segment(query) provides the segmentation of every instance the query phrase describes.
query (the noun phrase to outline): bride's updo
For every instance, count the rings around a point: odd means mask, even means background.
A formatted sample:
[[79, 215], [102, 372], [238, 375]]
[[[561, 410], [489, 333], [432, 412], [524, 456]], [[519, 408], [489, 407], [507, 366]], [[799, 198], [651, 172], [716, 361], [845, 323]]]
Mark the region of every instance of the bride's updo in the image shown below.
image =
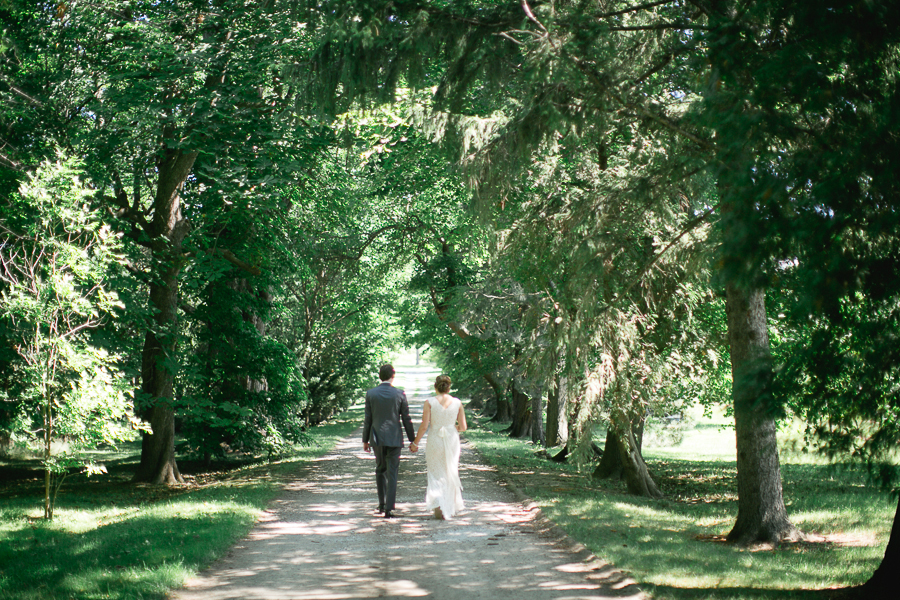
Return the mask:
[[451, 380], [449, 376], [445, 375], [440, 375], [436, 378], [434, 386], [437, 392], [442, 393], [448, 393], [450, 389], [451, 385]]

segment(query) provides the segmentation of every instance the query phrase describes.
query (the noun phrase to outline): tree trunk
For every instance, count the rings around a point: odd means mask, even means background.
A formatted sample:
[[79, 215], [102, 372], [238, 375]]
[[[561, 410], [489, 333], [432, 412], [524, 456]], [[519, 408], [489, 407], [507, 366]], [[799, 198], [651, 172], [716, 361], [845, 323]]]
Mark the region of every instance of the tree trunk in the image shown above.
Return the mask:
[[871, 578], [861, 587], [861, 597], [871, 600], [892, 600], [896, 598], [900, 587], [900, 498], [898, 498], [898, 504], [893, 522], [889, 539], [882, 562]]
[[505, 396], [503, 387], [493, 374], [488, 373], [484, 375], [485, 380], [487, 381], [494, 393], [493, 403], [495, 407], [494, 413], [491, 419], [492, 422], [507, 422], [511, 420], [511, 413], [509, 403]]
[[730, 283], [726, 290], [726, 308], [733, 377], [733, 393], [737, 454], [738, 518], [727, 538], [729, 542], [744, 545], [755, 543], [775, 543], [785, 540], [797, 540], [802, 536], [788, 519], [783, 499], [782, 485], [776, 441], [776, 423], [770, 412], [770, 393], [771, 367], [763, 289], [744, 290]]
[[623, 474], [623, 460], [619, 453], [619, 444], [614, 433], [612, 425], [607, 430], [603, 453], [600, 462], [593, 472], [593, 477], [600, 479], [620, 479]]
[[[245, 278], [240, 278], [233, 281], [233, 289], [250, 295], [254, 295], [262, 301], [266, 306], [271, 306], [273, 302], [273, 296], [267, 291], [254, 292], [251, 283]], [[254, 311], [248, 310], [242, 310], [242, 319], [253, 326], [260, 338], [264, 338], [267, 330], [268, 324], [265, 318], [261, 315]], [[244, 390], [255, 393], [260, 393], [268, 391], [268, 382], [264, 379], [252, 379], [247, 376], [241, 376], [239, 381], [240, 385]], [[266, 313], [270, 312], [266, 309]]]
[[564, 376], [557, 375], [555, 379], [555, 384], [548, 394], [546, 438], [547, 446], [551, 447], [566, 444], [568, 437], [567, 388], [567, 380]]
[[510, 422], [512, 419], [512, 413], [509, 401], [505, 396], [500, 396], [495, 399], [496, 406], [496, 410], [491, 420], [493, 422]]
[[511, 386], [512, 406], [512, 423], [509, 429], [509, 435], [516, 438], [531, 437], [533, 422], [533, 416], [531, 410], [531, 399], [528, 394], [520, 391], [514, 380]]
[[559, 418], [560, 408], [559, 403], [560, 395], [558, 387], [554, 386], [548, 391], [547, 408], [547, 417], [545, 437], [548, 448], [558, 445], [560, 437], [559, 432]]
[[[44, 427], [44, 457], [45, 463], [49, 463], [52, 452], [53, 416], [51, 406], [51, 402], [48, 397], [43, 407]], [[53, 515], [51, 499], [52, 477], [52, 473], [48, 464], [45, 464], [45, 479], [44, 518], [52, 521]], [[48, 387], [44, 385], [45, 391]]]
[[629, 493], [642, 496], [661, 498], [662, 494], [650, 474], [642, 455], [642, 440], [646, 415], [642, 410], [631, 411], [631, 417], [622, 416], [620, 422], [610, 422], [601, 460], [592, 476], [596, 478], [624, 479]]
[[531, 432], [532, 444], [546, 447], [546, 441], [543, 416], [543, 399], [542, 392], [539, 390], [532, 395], [531, 402], [532, 425]]
[[170, 269], [162, 283], [151, 284], [151, 305], [158, 310], [155, 320], [157, 327], [170, 330], [161, 330], [159, 334], [151, 328], [146, 334], [142, 357], [142, 373], [141, 396], [150, 404], [140, 414], [151, 425], [151, 431], [143, 434], [141, 453], [141, 460], [133, 479], [136, 483], [171, 484], [184, 482], [175, 462], [175, 443], [174, 410], [171, 403], [174, 396], [174, 384], [175, 374], [172, 364], [176, 347], [176, 338], [171, 331], [176, 325], [177, 285], [177, 270]]
[[[175, 436], [173, 399], [178, 331], [177, 309], [178, 301], [178, 282], [183, 260], [182, 243], [190, 226], [182, 214], [179, 190], [190, 173], [198, 152], [186, 152], [179, 149], [165, 148], [158, 161], [158, 179], [152, 222], [148, 225], [154, 274], [150, 287], [150, 305], [154, 312], [154, 325], [147, 331], [142, 356], [142, 392], [138, 407], [139, 413], [151, 424], [152, 432], [143, 434], [141, 460], [133, 480], [139, 482], [172, 484], [183, 482], [175, 461], [174, 442]], [[175, 135], [168, 127], [163, 138], [170, 138]]]
[[657, 498], [662, 498], [662, 494], [650, 475], [642, 455], [639, 444], [630, 424], [617, 432], [615, 437], [622, 466], [622, 472], [628, 491], [634, 495]]
[[[607, 432], [603, 451], [601, 455], [601, 461], [594, 471], [593, 477], [603, 479], [619, 479], [624, 476], [625, 462], [629, 459], [620, 453], [620, 441], [616, 435], [614, 426], [611, 422]], [[642, 443], [646, 414], [642, 414], [640, 418], [634, 419], [638, 422], [631, 424], [631, 430], [638, 452], [641, 456], [641, 462], [644, 462], [642, 458]]]

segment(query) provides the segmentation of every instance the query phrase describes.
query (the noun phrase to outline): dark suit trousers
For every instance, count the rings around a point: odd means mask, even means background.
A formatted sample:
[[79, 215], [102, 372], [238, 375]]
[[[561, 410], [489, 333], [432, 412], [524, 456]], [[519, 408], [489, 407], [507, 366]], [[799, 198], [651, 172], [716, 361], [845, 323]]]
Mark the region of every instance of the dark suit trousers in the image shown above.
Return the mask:
[[376, 461], [376, 477], [379, 505], [384, 507], [385, 511], [394, 511], [395, 504], [399, 467], [402, 447], [382, 446], [375, 445], [373, 449]]

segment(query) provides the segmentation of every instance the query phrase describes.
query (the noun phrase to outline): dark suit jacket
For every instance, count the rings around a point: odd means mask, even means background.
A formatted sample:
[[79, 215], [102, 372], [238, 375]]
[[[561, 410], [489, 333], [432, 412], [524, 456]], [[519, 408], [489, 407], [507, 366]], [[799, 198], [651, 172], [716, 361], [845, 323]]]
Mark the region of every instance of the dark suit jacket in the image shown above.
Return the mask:
[[415, 439], [412, 421], [409, 414], [408, 403], [404, 392], [394, 387], [389, 382], [383, 382], [376, 387], [367, 391], [365, 401], [365, 415], [363, 435], [363, 441], [372, 445], [400, 447], [404, 447], [403, 433], [401, 426], [401, 420], [410, 441]]

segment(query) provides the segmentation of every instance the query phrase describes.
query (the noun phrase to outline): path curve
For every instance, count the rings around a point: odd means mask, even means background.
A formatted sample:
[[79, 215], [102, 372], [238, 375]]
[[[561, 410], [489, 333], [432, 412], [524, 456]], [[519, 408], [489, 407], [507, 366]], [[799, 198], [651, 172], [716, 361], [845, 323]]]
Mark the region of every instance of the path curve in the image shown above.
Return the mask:
[[[392, 599], [430, 597], [440, 600], [578, 600], [610, 598], [646, 599], [632, 579], [581, 550], [547, 521], [533, 505], [525, 506], [469, 444], [463, 444], [460, 466], [466, 509], [450, 521], [437, 521], [423, 508], [426, 482], [424, 446], [415, 456], [404, 449], [401, 461], [397, 502], [398, 519], [387, 520], [375, 514], [374, 457], [362, 451], [360, 431], [341, 441], [333, 451], [315, 460], [302, 479], [291, 483], [246, 538], [237, 543], [228, 554], [170, 596], [175, 600], [330, 600], [364, 598]], [[436, 372], [430, 367], [399, 366], [395, 384], [406, 389], [416, 427]]]

